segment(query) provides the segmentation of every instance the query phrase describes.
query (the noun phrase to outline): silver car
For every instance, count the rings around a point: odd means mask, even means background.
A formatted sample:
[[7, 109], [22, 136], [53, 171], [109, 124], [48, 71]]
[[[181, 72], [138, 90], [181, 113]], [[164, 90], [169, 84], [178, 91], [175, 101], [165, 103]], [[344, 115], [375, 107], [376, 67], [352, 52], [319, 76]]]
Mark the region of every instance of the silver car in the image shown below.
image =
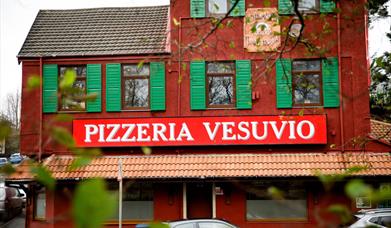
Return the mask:
[[391, 227], [391, 208], [381, 208], [377, 209], [361, 210], [355, 215], [358, 219], [355, 223], [348, 227], [351, 228], [356, 228], [373, 227], [384, 228]]
[[231, 224], [225, 221], [217, 219], [192, 219], [190, 220], [182, 220], [173, 222], [169, 222], [168, 224], [170, 228], [237, 228], [237, 226]]

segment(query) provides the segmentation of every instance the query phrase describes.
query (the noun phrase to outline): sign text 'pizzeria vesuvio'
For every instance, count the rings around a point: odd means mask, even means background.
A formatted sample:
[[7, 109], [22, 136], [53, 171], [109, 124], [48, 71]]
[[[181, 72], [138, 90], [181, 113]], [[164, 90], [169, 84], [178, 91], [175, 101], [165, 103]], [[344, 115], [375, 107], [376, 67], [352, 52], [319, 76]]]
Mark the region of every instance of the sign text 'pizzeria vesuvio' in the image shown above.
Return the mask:
[[191, 145], [224, 145], [289, 144], [327, 144], [326, 116], [322, 115], [309, 115], [307, 116], [251, 116], [229, 117], [194, 117], [172, 118], [145, 118], [123, 119], [86, 119], [73, 121], [73, 135], [79, 147], [100, 147], [123, 146], [168, 146]]

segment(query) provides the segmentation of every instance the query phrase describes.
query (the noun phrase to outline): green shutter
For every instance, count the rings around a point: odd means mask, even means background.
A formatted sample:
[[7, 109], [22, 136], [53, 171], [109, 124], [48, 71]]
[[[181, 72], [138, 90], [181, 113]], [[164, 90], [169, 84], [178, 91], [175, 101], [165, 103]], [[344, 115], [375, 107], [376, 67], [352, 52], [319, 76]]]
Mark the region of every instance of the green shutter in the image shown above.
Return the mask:
[[205, 75], [205, 61], [193, 61], [190, 65], [190, 84], [191, 88], [190, 89], [191, 96], [190, 101], [192, 110], [205, 110], [206, 108], [206, 96]]
[[57, 94], [58, 88], [58, 66], [55, 64], [44, 64], [43, 69], [43, 113], [53, 113], [57, 112], [58, 106], [58, 98]]
[[[239, 0], [239, 1], [235, 8], [231, 11], [230, 16], [245, 16], [245, 0]], [[233, 6], [236, 1], [237, 0], [230, 0], [231, 6]]]
[[165, 93], [165, 66], [164, 62], [151, 62], [150, 65], [150, 71], [151, 69], [150, 78], [150, 109], [153, 111], [158, 111], [165, 110], [166, 106]]
[[277, 108], [291, 108], [292, 106], [292, 81], [291, 60], [289, 59], [278, 59], [276, 63], [276, 90]]
[[336, 7], [336, 5], [334, 1], [335, 0], [320, 0], [320, 12], [323, 13], [333, 13]]
[[192, 18], [201, 18], [205, 17], [205, 0], [190, 0], [190, 13]]
[[251, 61], [249, 60], [237, 60], [236, 63], [236, 105], [237, 109], [251, 109], [252, 107], [252, 101], [251, 86], [252, 88], [251, 79]]
[[87, 112], [101, 112], [101, 64], [88, 64], [87, 67], [87, 95], [96, 95], [96, 98], [87, 100]]
[[323, 95], [324, 107], [339, 107], [340, 103], [339, 96], [339, 89], [338, 68], [338, 59], [335, 57], [332, 58], [322, 59], [322, 68], [323, 90]]
[[113, 64], [106, 64], [106, 111], [110, 112], [114, 112], [121, 111], [121, 65], [117, 63]]
[[280, 15], [289, 15], [294, 13], [293, 4], [292, 0], [278, 0], [278, 10]]

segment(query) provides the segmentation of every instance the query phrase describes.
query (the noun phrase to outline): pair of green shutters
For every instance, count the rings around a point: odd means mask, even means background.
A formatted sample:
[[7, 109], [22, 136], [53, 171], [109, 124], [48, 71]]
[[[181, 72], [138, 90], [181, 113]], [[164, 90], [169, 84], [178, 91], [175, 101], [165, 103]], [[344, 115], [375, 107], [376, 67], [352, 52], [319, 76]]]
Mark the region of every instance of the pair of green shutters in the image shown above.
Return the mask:
[[[339, 96], [339, 90], [338, 67], [338, 59], [335, 57], [332, 58], [322, 59], [322, 81], [323, 103], [323, 107], [339, 107], [340, 103]], [[276, 63], [276, 86], [277, 108], [292, 108], [292, 63], [291, 59], [278, 59]]]
[[[205, 110], [207, 101], [206, 94], [206, 65], [205, 61], [192, 61], [190, 64], [190, 92], [191, 96], [190, 101], [192, 111], [193, 110]], [[235, 60], [236, 75], [235, 80], [236, 88], [236, 109], [252, 109], [251, 78], [251, 60]]]
[[[44, 64], [43, 69], [43, 113], [54, 113], [58, 111], [58, 65], [54, 64]], [[165, 110], [165, 66], [163, 62], [150, 62], [150, 109], [153, 111]], [[106, 64], [106, 110], [109, 112], [114, 112], [121, 111], [121, 64], [115, 64]], [[102, 91], [101, 87], [102, 83], [101, 78], [102, 69], [101, 64], [87, 64], [86, 90], [88, 94], [96, 94], [96, 99], [87, 100], [86, 105], [86, 112], [101, 112], [101, 97]]]
[[[206, 17], [207, 0], [190, 0], [190, 13], [192, 18], [202, 18]], [[293, 6], [293, 0], [278, 0], [278, 10], [280, 15], [289, 15], [294, 13]], [[319, 0], [319, 9], [321, 13], [333, 13], [336, 7], [334, 0]], [[235, 8], [231, 11], [230, 16], [245, 16], [245, 0], [239, 0], [239, 1]], [[238, 0], [229, 0], [230, 4], [232, 5]]]

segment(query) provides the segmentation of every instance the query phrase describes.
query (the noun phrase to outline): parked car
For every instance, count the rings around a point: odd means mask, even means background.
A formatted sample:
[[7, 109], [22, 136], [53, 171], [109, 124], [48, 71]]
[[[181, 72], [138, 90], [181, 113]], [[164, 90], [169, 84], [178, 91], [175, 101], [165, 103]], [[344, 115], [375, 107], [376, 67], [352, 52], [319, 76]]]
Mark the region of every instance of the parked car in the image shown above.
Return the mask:
[[[169, 228], [238, 228], [238, 227], [225, 221], [217, 219], [190, 219], [188, 220], [181, 220], [170, 222], [165, 223], [163, 224], [167, 224]], [[138, 228], [147, 228], [150, 226], [147, 224], [139, 224], [135, 227]]]
[[355, 216], [358, 220], [350, 226], [348, 227], [351, 228], [356, 228], [373, 227], [384, 228], [391, 227], [391, 208], [380, 208], [378, 209], [360, 210]]
[[23, 158], [20, 154], [21, 153], [14, 153], [13, 155], [12, 153], [9, 159], [10, 163], [13, 164], [20, 164], [18, 163], [22, 162]]
[[23, 200], [19, 192], [16, 188], [4, 186], [3, 186], [1, 187], [0, 188], [0, 215], [2, 220], [5, 221], [21, 213], [23, 209]]
[[9, 161], [5, 158], [0, 158], [0, 167], [6, 165], [8, 162]]

